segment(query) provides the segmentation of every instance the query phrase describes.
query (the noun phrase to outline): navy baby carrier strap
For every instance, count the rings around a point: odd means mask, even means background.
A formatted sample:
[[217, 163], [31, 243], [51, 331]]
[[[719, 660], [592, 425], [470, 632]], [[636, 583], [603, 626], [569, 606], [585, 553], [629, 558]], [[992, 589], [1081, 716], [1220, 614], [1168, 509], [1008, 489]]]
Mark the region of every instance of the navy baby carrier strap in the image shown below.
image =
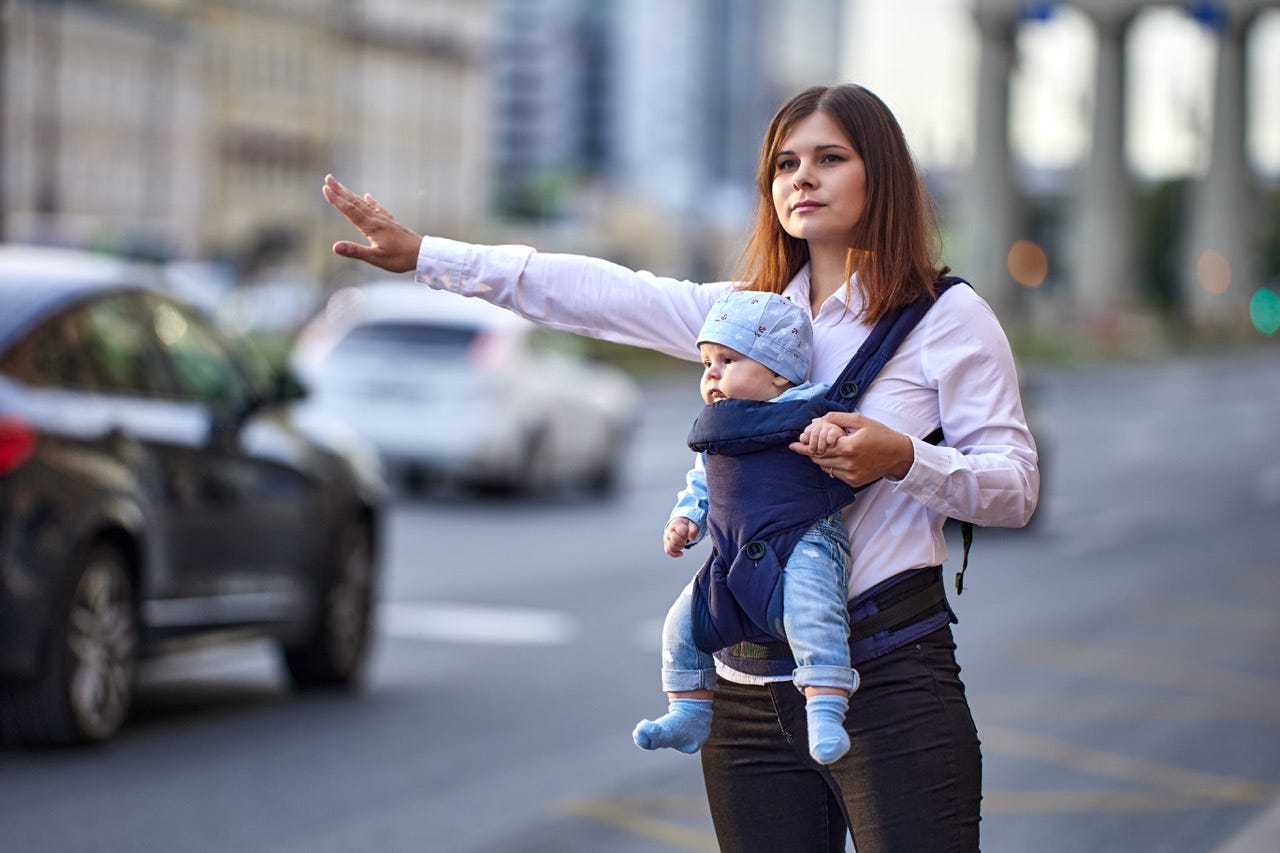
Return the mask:
[[[705, 453], [708, 493], [712, 496], [706, 525], [714, 549], [695, 577], [693, 601], [693, 639], [700, 649], [711, 654], [740, 643], [774, 643], [785, 640], [782, 625], [782, 571], [800, 538], [818, 520], [841, 510], [855, 500], [855, 490], [787, 447], [813, 419], [833, 410], [853, 411], [868, 386], [936, 299], [927, 295], [881, 319], [825, 395], [782, 402], [727, 400], [707, 406], [695, 421], [689, 437], [690, 448]], [[948, 276], [934, 285], [937, 296], [961, 280]], [[768, 501], [759, 500], [767, 489]]]

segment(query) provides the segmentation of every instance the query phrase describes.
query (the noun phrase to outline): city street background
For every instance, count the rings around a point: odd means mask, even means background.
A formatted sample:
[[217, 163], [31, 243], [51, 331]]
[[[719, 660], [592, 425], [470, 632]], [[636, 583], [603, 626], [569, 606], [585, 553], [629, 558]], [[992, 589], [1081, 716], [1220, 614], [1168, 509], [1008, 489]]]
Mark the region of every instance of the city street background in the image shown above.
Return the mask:
[[[1280, 4], [1258, 0], [1151, 3], [1126, 0], [286, 0], [0, 0], [0, 241], [75, 247], [148, 261], [160, 285], [284, 363], [298, 329], [341, 285], [366, 283], [370, 269], [331, 255], [332, 241], [355, 236], [319, 194], [326, 172], [375, 197], [415, 230], [452, 238], [594, 254], [639, 269], [701, 281], [728, 276], [751, 218], [752, 182], [763, 127], [784, 98], [810, 83], [856, 81], [881, 94], [902, 123], [938, 210], [946, 261], [994, 306], [1014, 345], [1043, 459], [1041, 509], [1027, 531], [978, 531], [954, 630], [984, 753], [983, 849], [997, 853], [1271, 853], [1280, 828], [1280, 258]], [[662, 616], [701, 558], [662, 556], [660, 531], [690, 459], [683, 440], [699, 404], [692, 369], [604, 346], [586, 353], [627, 366], [644, 380], [643, 413], [616, 497], [485, 498], [454, 492], [399, 499], [388, 511], [377, 642], [363, 692], [296, 695], [266, 643], [209, 649], [148, 664], [127, 727], [101, 749], [0, 749], [0, 852], [444, 851], [450, 853], [715, 850], [696, 757], [641, 752], [629, 737], [636, 720], [662, 711], [657, 650]]]
[[[657, 682], [659, 622], [697, 559], [670, 560], [659, 549], [660, 528], [690, 457], [681, 443], [698, 404], [691, 373], [647, 384], [645, 410], [620, 496], [599, 504], [570, 495], [543, 503], [435, 498], [402, 503], [391, 515], [378, 647], [366, 690], [358, 696], [291, 696], [268, 648], [249, 645], [161, 662], [146, 672], [136, 714], [115, 744], [86, 751], [0, 752], [0, 847], [6, 850], [325, 851], [667, 851], [716, 849], [695, 757], [640, 751], [630, 741], [631, 726], [664, 706]], [[1272, 841], [1280, 789], [1280, 634], [1276, 520], [1280, 505], [1280, 378], [1272, 351], [1173, 358], [1163, 363], [1033, 371], [1046, 474], [1040, 517], [1028, 531], [978, 530], [964, 596], [956, 597], [958, 652], [984, 749], [983, 848], [996, 853], [1153, 850], [1264, 853]]]

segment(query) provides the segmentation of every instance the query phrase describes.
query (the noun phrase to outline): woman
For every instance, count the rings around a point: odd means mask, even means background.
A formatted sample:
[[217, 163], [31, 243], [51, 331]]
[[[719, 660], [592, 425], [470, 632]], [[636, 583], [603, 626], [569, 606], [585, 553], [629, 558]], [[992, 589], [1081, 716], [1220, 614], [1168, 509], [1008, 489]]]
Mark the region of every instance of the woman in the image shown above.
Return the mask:
[[[712, 732], [701, 752], [707, 793], [720, 846], [728, 851], [842, 850], [849, 831], [859, 852], [977, 850], [982, 760], [948, 626], [954, 619], [940, 587], [940, 567], [947, 555], [942, 527], [947, 516], [987, 526], [1023, 526], [1034, 512], [1039, 484], [1035, 446], [1025, 422], [1008, 341], [987, 304], [970, 287], [956, 286], [943, 293], [865, 393], [857, 413], [825, 416], [848, 433], [819, 456], [798, 443], [791, 448], [862, 491], [843, 516], [852, 544], [849, 578], [851, 632], [875, 625], [862, 640], [861, 683], [844, 721], [853, 747], [842, 760], [825, 767], [808, 756], [804, 698], [784, 676], [750, 674], [719, 660]], [[815, 329], [811, 381], [833, 381], [881, 316], [933, 290], [933, 283], [947, 271], [935, 261], [931, 212], [899, 124], [882, 101], [861, 86], [807, 88], [782, 106], [767, 130], [758, 169], [759, 210], [745, 256], [745, 288], [781, 293], [809, 309]], [[540, 254], [526, 247], [480, 247], [418, 235], [400, 224], [370, 196], [359, 197], [328, 176], [323, 195], [368, 238], [368, 247], [340, 240], [333, 251], [395, 272], [415, 269], [419, 282], [486, 299], [548, 326], [690, 358], [706, 311], [731, 284], [699, 285], [633, 272], [598, 259]], [[941, 426], [944, 446], [921, 440]]]

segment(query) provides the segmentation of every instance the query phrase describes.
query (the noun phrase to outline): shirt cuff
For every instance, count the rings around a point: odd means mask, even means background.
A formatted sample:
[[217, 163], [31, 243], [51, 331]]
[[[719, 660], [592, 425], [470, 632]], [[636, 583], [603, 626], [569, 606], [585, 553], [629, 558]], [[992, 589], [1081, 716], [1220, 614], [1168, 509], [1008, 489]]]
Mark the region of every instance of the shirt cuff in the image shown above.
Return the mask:
[[417, 259], [415, 277], [417, 281], [435, 289], [447, 290], [456, 292], [460, 289], [465, 278], [464, 274], [468, 266], [471, 245], [463, 242], [427, 235], [422, 238]]
[[926, 504], [943, 488], [950, 469], [949, 460], [949, 452], [945, 449], [928, 443], [914, 436], [908, 436], [912, 442], [914, 457], [913, 462], [906, 475], [900, 481], [886, 475], [885, 480], [894, 485], [894, 492], [908, 495]]
[[507, 293], [519, 281], [534, 250], [530, 247], [517, 245], [483, 246], [428, 235], [423, 237], [419, 249], [415, 279], [432, 288], [485, 299], [496, 303], [502, 300], [498, 294]]

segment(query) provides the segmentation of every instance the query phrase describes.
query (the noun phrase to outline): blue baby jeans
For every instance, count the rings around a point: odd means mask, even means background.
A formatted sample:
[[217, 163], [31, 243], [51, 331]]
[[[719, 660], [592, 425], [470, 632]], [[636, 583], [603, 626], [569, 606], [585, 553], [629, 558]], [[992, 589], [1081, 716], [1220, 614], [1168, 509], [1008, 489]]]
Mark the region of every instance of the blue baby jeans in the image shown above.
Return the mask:
[[[849, 552], [848, 533], [836, 515], [817, 521], [798, 542], [783, 570], [783, 614], [781, 627], [797, 664], [793, 677], [796, 687], [817, 686], [854, 691], [858, 679], [849, 659], [847, 595]], [[662, 687], [666, 693], [716, 688], [714, 659], [696, 647], [692, 634], [692, 606], [693, 584], [688, 584], [668, 612], [663, 628]]]

